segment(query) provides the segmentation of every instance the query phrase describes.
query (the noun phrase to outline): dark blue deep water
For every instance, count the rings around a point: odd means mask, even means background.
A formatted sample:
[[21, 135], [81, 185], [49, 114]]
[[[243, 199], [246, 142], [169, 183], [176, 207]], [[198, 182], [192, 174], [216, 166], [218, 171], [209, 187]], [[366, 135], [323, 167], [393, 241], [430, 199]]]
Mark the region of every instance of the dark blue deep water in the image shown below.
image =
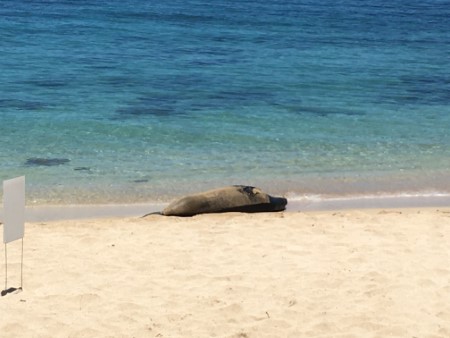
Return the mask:
[[82, 203], [164, 201], [181, 194], [229, 184], [257, 185], [270, 192], [301, 197], [314, 195], [433, 194], [450, 194], [450, 2], [436, 0], [391, 2], [379, 0], [308, 1], [304, 0], [278, 1], [193, 0], [173, 1], [113, 0], [0, 0], [0, 180], [26, 174], [28, 195], [30, 203]]

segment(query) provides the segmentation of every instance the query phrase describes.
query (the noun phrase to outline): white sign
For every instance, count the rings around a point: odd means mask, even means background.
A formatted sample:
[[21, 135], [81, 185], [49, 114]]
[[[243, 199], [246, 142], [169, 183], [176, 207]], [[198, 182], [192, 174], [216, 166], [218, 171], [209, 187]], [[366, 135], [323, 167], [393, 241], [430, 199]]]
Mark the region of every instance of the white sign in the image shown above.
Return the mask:
[[5, 244], [15, 240], [23, 238], [24, 234], [25, 210], [25, 177], [24, 176], [5, 181], [3, 181], [3, 199], [4, 209], [3, 240]]

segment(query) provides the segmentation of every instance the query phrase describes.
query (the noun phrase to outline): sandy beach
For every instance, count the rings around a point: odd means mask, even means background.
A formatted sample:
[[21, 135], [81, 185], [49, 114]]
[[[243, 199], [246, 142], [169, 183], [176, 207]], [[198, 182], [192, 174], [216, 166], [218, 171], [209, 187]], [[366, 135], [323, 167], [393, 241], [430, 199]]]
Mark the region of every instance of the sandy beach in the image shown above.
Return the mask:
[[[347, 337], [450, 337], [450, 208], [410, 208], [406, 209], [376, 209], [248, 214], [234, 213], [196, 216], [191, 218], [168, 217], [153, 215], [145, 217], [75, 220], [27, 223], [24, 242], [23, 291], [0, 297], [0, 332], [2, 337]], [[20, 241], [8, 244], [8, 287], [18, 287], [20, 283]], [[0, 278], [4, 279], [4, 264], [2, 259]]]

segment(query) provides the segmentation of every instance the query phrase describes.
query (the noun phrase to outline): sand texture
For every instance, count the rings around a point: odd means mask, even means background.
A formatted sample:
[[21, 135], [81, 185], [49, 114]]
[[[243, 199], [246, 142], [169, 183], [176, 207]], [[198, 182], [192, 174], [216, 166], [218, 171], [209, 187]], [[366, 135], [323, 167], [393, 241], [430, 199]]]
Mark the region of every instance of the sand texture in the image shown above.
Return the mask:
[[[24, 247], [24, 291], [0, 297], [0, 337], [310, 337], [384, 337], [427, 338], [450, 337], [450, 208], [430, 209], [336, 211], [202, 215], [189, 218], [168, 217], [153, 215], [143, 218], [124, 218], [26, 223]], [[20, 283], [20, 241], [8, 244], [8, 286], [17, 287]], [[0, 280], [5, 278], [3, 259], [0, 265]]]

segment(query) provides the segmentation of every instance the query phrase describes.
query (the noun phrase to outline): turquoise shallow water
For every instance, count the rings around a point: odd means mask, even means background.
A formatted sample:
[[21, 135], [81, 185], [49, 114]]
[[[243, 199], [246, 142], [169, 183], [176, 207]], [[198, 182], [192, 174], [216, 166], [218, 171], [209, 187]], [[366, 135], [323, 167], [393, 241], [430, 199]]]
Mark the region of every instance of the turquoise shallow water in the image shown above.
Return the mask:
[[446, 1], [401, 1], [391, 4], [380, 1], [325, 1], [318, 3], [307, 1], [214, 1], [119, 1], [85, 1], [3, 1], [0, 10], [0, 71], [0, 180], [22, 175], [27, 176], [27, 192], [30, 203], [88, 203], [166, 201], [177, 195], [229, 184], [257, 185], [273, 193], [295, 196], [343, 196], [389, 194], [450, 194], [450, 35], [447, 25], [450, 7]]

